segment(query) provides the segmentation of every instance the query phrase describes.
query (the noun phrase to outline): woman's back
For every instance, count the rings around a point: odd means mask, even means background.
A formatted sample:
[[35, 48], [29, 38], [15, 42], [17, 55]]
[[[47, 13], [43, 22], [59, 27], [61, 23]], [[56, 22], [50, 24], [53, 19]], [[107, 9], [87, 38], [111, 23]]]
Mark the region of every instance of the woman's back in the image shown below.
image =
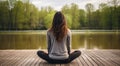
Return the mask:
[[48, 46], [47, 50], [48, 48], [48, 53], [47, 53], [43, 51], [39, 51], [37, 52], [38, 56], [50, 63], [68, 63], [75, 59], [76, 58], [80, 56], [81, 52], [79, 51], [75, 51], [71, 53], [70, 54], [71, 44], [71, 31], [68, 29], [66, 20], [64, 16], [61, 12], [56, 12], [54, 16], [51, 28], [47, 31], [47, 46], [48, 44], [47, 48]]
[[49, 52], [49, 57], [53, 59], [67, 59], [69, 56], [70, 49], [71, 45], [70, 40], [71, 42], [70, 38], [71, 40], [71, 31], [68, 29], [66, 36], [64, 36], [64, 38], [59, 42], [58, 42], [52, 32], [53, 31], [48, 31], [47, 34], [48, 44], [48, 49], [49, 47], [48, 52], [49, 50], [48, 54]]

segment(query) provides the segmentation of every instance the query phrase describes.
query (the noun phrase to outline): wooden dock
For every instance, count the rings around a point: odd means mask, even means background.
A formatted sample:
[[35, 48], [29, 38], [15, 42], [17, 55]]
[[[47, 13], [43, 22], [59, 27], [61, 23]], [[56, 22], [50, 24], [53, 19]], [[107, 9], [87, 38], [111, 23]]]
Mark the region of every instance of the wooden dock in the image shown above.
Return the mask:
[[120, 50], [82, 50], [82, 55], [78, 58], [73, 61], [73, 62], [66, 64], [50, 64], [43, 60], [39, 58], [36, 54], [37, 50], [0, 50], [0, 66], [120, 66]]

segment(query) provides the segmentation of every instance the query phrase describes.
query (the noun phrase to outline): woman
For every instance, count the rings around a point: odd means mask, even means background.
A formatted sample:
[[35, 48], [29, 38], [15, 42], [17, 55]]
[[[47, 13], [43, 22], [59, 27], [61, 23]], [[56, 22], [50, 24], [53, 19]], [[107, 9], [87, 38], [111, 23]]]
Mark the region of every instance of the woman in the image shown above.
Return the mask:
[[80, 56], [81, 52], [79, 51], [75, 51], [71, 53], [71, 32], [67, 27], [66, 21], [64, 15], [60, 12], [56, 12], [56, 14], [55, 14], [53, 19], [52, 26], [47, 32], [47, 39], [48, 49], [48, 53], [46, 53], [43, 51], [38, 51], [37, 54], [39, 57], [45, 60], [50, 63], [68, 63], [75, 59], [76, 58]]

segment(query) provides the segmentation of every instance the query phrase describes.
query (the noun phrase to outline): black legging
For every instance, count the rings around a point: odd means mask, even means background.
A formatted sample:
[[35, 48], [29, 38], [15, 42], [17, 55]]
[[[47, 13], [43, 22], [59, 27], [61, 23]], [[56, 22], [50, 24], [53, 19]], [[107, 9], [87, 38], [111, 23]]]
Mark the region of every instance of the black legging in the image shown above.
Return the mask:
[[75, 51], [70, 54], [68, 59], [63, 60], [51, 59], [48, 55], [48, 54], [43, 51], [38, 51], [37, 54], [39, 57], [45, 60], [49, 63], [54, 63], [52, 64], [56, 63], [60, 63], [58, 64], [63, 63], [69, 63], [81, 55], [81, 53], [78, 49], [77, 51]]

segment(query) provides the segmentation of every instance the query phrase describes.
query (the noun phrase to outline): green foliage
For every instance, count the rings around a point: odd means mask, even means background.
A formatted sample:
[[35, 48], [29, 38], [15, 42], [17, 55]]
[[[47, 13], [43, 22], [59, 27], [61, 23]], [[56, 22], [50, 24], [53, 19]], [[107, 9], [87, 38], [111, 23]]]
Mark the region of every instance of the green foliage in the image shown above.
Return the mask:
[[40, 23], [39, 28], [42, 29], [46, 29], [50, 28], [53, 18], [54, 14], [55, 14], [55, 10], [53, 10], [53, 8], [49, 6], [48, 7], [44, 7], [43, 9], [43, 6], [39, 12], [39, 25]]
[[77, 4], [72, 3], [71, 5], [71, 9], [72, 21], [72, 28], [74, 29], [78, 29], [80, 25], [79, 22], [79, 9]]
[[65, 16], [68, 28], [72, 28], [72, 16], [68, 14], [65, 14]]
[[[38, 29], [46, 29], [50, 28], [52, 23], [53, 17], [56, 11], [51, 7], [50, 6], [44, 7], [43, 6], [40, 10], [28, 1], [24, 1], [24, 2], [20, 0], [13, 0], [9, 2], [13, 3], [12, 4], [13, 9], [12, 7], [11, 9], [10, 3], [9, 5], [8, 1], [0, 1], [0, 30], [24, 30], [29, 29], [27, 30]], [[107, 3], [102, 3], [99, 5], [99, 9], [95, 10], [94, 7], [94, 5], [90, 3], [86, 4], [85, 9], [86, 7], [86, 11], [82, 9], [79, 9], [77, 4], [73, 3], [69, 5], [64, 5], [61, 10], [62, 12], [65, 16], [67, 23], [68, 27], [72, 29], [107, 29], [111, 30], [116, 29], [120, 29], [120, 1], [118, 0], [111, 0]]]
[[53, 18], [55, 13], [53, 10], [52, 12], [48, 13], [46, 17], [45, 18], [45, 22], [44, 23], [46, 24], [44, 24], [47, 29], [51, 27], [52, 25]]
[[92, 12], [94, 11], [94, 7], [93, 4], [89, 3], [87, 4], [86, 4], [85, 8], [86, 6], [87, 15], [86, 19], [87, 23], [87, 28], [88, 26], [91, 30], [92, 26], [93, 22], [92, 24], [93, 20], [92, 22], [93, 14]]
[[86, 25], [85, 18], [85, 11], [81, 9], [79, 11], [79, 16], [80, 28], [82, 28], [83, 26], [83, 29]]
[[[77, 4], [72, 3], [70, 8], [68, 5], [63, 6], [62, 11], [63, 13], [69, 15], [68, 19], [72, 21], [69, 22], [69, 24], [72, 24], [70, 26], [68, 25], [70, 27], [73, 29], [78, 29], [80, 25], [79, 20], [79, 9]], [[71, 18], [72, 19], [70, 19], [70, 18]]]
[[9, 14], [8, 5], [7, 1], [3, 1], [5, 2], [0, 2], [0, 29], [4, 29], [4, 30], [8, 29], [9, 23]]

